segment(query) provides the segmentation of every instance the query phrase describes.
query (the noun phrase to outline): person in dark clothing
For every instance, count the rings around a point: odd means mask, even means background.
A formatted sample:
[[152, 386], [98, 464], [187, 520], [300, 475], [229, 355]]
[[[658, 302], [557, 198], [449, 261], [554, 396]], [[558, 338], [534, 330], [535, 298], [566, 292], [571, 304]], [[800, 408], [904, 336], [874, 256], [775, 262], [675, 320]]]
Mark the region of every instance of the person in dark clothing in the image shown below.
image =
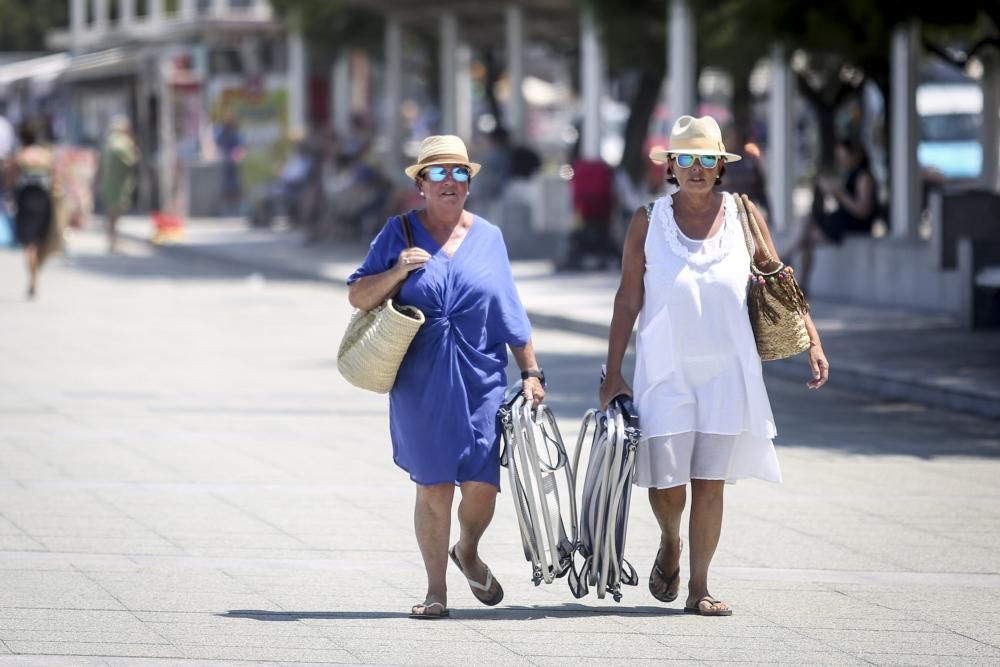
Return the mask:
[[[807, 292], [812, 268], [814, 251], [817, 244], [824, 241], [840, 244], [846, 234], [870, 234], [876, 211], [876, 186], [869, 164], [869, 159], [863, 147], [852, 139], [841, 139], [836, 145], [835, 156], [838, 167], [844, 175], [842, 187], [834, 178], [821, 177], [814, 188], [814, 196], [811, 214], [807, 220], [801, 235], [787, 253], [789, 257], [801, 253], [798, 269], [799, 285]], [[826, 197], [835, 200], [836, 208], [828, 211], [825, 205]]]
[[558, 264], [561, 270], [578, 270], [582, 268], [584, 258], [591, 255], [599, 259], [601, 268], [607, 268], [608, 263], [620, 260], [620, 252], [611, 234], [611, 222], [615, 199], [613, 170], [603, 160], [579, 158], [572, 162], [573, 176], [570, 183], [576, 227], [570, 234], [567, 256]]
[[45, 248], [53, 223], [53, 155], [51, 150], [36, 144], [37, 135], [33, 126], [26, 123], [19, 128], [20, 147], [11, 159], [7, 169], [7, 190], [13, 193], [16, 208], [15, 223], [16, 237], [19, 244], [24, 247], [29, 277], [27, 295], [29, 299], [35, 298], [38, 272], [45, 257]]

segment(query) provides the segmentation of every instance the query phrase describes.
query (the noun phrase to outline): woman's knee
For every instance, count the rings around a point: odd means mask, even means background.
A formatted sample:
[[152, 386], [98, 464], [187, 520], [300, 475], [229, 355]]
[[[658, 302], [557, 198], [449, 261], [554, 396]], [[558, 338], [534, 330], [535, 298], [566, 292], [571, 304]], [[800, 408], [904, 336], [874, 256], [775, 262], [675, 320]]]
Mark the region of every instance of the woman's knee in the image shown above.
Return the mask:
[[417, 484], [417, 503], [438, 507], [445, 505], [450, 508], [454, 495], [454, 484], [448, 483], [425, 485]]
[[718, 502], [722, 500], [724, 492], [725, 480], [692, 479], [692, 503], [711, 502]]
[[679, 512], [685, 508], [687, 494], [685, 485], [672, 487], [663, 489], [649, 488], [649, 497], [651, 504], [662, 507], [666, 509]]

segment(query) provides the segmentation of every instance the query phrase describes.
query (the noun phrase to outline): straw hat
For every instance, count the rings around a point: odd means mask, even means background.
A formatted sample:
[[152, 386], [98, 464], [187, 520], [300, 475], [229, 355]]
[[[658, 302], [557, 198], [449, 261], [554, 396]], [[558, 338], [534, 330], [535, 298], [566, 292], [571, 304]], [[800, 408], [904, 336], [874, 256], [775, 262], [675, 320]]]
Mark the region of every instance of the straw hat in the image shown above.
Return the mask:
[[660, 148], [654, 149], [649, 155], [651, 160], [659, 164], [665, 163], [671, 155], [681, 154], [702, 155], [716, 155], [722, 157], [728, 162], [734, 162], [740, 160], [741, 156], [726, 152], [723, 142], [720, 128], [716, 120], [710, 116], [705, 116], [698, 118], [686, 115], [678, 118], [672, 128], [668, 147], [664, 149]]
[[465, 143], [459, 137], [452, 135], [433, 135], [423, 140], [420, 147], [416, 164], [406, 167], [405, 172], [408, 178], [413, 179], [427, 166], [453, 164], [467, 165], [470, 169], [472, 178], [480, 171], [481, 165], [470, 161]]

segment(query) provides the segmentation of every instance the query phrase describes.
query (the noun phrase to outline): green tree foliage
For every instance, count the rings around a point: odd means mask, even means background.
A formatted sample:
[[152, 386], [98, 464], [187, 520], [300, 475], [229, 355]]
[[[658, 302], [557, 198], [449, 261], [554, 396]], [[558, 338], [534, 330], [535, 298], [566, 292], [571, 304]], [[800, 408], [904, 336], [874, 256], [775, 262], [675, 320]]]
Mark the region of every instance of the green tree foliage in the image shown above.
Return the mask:
[[630, 111], [624, 132], [624, 146], [622, 165], [633, 181], [638, 182], [642, 176], [646, 162], [645, 141], [652, 116], [655, 110], [666, 72], [666, 4], [661, 0], [580, 0], [581, 9], [592, 11], [606, 54], [610, 74], [625, 81], [625, 93]]
[[384, 22], [381, 15], [354, 2], [348, 2], [341, 0], [271, 0], [274, 9], [281, 16], [299, 22], [303, 35], [310, 45], [331, 54], [335, 54], [345, 48], [361, 49], [373, 54], [379, 54], [382, 50]]
[[68, 8], [69, 2], [65, 0], [0, 0], [0, 51], [46, 51], [45, 35], [50, 29], [66, 27], [69, 23]]

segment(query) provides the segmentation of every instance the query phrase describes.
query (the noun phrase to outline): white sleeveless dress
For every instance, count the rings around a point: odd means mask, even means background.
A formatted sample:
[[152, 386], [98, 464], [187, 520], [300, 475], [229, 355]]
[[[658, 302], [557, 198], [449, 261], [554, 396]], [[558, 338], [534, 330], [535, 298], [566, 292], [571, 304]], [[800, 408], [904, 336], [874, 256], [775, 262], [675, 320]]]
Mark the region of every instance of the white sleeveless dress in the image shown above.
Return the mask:
[[655, 201], [645, 242], [644, 304], [639, 317], [636, 367], [633, 385], [642, 433], [637, 453], [635, 484], [643, 487], [666, 488], [687, 484], [691, 478], [732, 481], [749, 477], [780, 483], [781, 473], [772, 441], [777, 432], [763, 379], [761, 365], [747, 311], [747, 288], [750, 260], [733, 195], [725, 193], [723, 227], [706, 240], [690, 240], [679, 229], [674, 219], [670, 194]]

